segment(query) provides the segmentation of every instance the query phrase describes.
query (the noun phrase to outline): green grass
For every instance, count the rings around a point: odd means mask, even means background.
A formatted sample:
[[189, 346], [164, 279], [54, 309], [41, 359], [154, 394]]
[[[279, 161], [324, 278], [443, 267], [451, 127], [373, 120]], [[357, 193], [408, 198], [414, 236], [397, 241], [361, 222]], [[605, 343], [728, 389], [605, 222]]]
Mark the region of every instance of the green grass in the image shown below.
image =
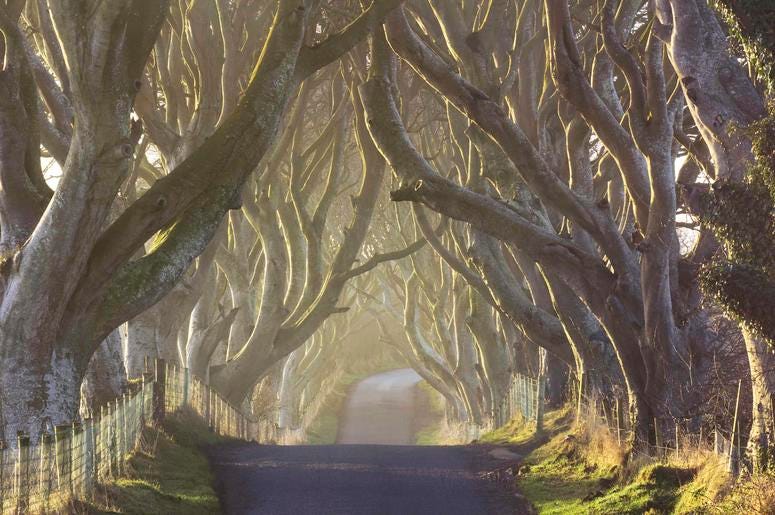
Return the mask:
[[182, 413], [168, 417], [161, 431], [149, 428], [144, 431], [141, 449], [129, 458], [127, 470], [123, 477], [112, 481], [102, 487], [95, 503], [83, 509], [88, 513], [119, 513], [134, 514], [167, 513], [206, 514], [220, 513], [217, 497], [212, 487], [212, 477], [207, 459], [201, 450], [202, 446], [227, 440], [211, 433], [195, 414]]
[[571, 427], [571, 414], [567, 409], [546, 413], [544, 435], [536, 435], [532, 426], [516, 420], [483, 436], [479, 442], [517, 446], [527, 453], [518, 478], [518, 486], [523, 495], [532, 503], [540, 514], [554, 515], [597, 514], [651, 514], [673, 513], [680, 501], [688, 510], [680, 513], [692, 513], [689, 489], [700, 487], [691, 481], [698, 475], [696, 468], [657, 463], [645, 464], [635, 472], [627, 476], [611, 457], [594, 454], [606, 451], [593, 451]]
[[399, 362], [389, 361], [374, 363], [361, 363], [360, 367], [341, 372], [341, 377], [336, 385], [328, 395], [319, 413], [306, 429], [306, 443], [314, 445], [327, 445], [335, 443], [338, 435], [339, 425], [344, 403], [352, 385], [372, 375], [407, 366]]
[[444, 415], [444, 399], [428, 382], [423, 380], [418, 384], [417, 388], [419, 389], [417, 402], [420, 404], [420, 409], [423, 413], [423, 419], [420, 421], [421, 425], [415, 436], [415, 443], [418, 445], [435, 445], [439, 443], [441, 439], [441, 425]]
[[310, 424], [306, 431], [306, 443], [316, 445], [326, 445], [335, 443], [338, 435], [339, 423], [339, 419], [343, 405], [351, 386], [356, 382], [362, 378], [359, 374], [344, 373], [338, 383], [332, 390], [326, 399], [321, 409], [320, 413]]

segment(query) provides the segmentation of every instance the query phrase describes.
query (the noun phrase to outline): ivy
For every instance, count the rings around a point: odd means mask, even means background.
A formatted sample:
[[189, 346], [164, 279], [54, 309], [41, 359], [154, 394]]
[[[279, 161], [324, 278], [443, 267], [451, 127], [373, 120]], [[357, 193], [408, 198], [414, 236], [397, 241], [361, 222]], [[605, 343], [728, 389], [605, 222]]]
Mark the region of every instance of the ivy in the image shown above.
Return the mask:
[[[700, 280], [704, 292], [720, 304], [731, 317], [775, 346], [775, 240], [775, 104], [770, 103], [768, 116], [744, 128], [752, 143], [754, 161], [749, 168], [745, 184], [717, 181], [713, 186], [713, 191], [704, 197], [702, 223], [713, 231], [727, 251], [727, 260], [715, 261], [701, 271]], [[712, 0], [711, 4], [717, 9], [728, 28], [731, 41], [745, 55], [751, 72], [771, 97], [775, 94], [775, 12], [771, 0]]]
[[711, 0], [711, 4], [720, 14], [722, 19], [726, 24], [733, 44], [740, 48], [745, 55], [753, 75], [767, 90], [771, 95], [775, 90], [775, 62], [772, 58], [775, 53], [775, 11], [771, 0]]

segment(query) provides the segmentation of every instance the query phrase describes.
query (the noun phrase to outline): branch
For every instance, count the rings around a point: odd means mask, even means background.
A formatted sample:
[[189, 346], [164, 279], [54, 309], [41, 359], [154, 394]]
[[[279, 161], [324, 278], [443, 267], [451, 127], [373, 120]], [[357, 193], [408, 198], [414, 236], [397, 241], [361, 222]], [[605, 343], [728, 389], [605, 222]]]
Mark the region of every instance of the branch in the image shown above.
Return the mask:
[[[512, 122], [505, 111], [491, 99], [449, 68], [446, 63], [420, 40], [409, 25], [402, 11], [398, 10], [387, 17], [385, 26], [390, 46], [424, 78], [429, 85], [437, 90], [498, 143], [517, 168], [532, 191], [548, 205], [558, 210], [590, 233], [611, 259], [620, 275], [631, 277], [637, 276], [637, 266], [629, 248], [607, 213], [603, 213], [591, 202], [579, 197], [560, 179], [561, 175], [550, 168], [530, 142], [522, 130]], [[634, 290], [628, 295], [633, 299], [639, 299], [635, 284], [628, 286]]]
[[343, 274], [338, 275], [337, 280], [345, 281], [368, 272], [380, 264], [386, 262], [401, 259], [410, 255], [424, 247], [428, 241], [424, 238], [417, 240], [403, 249], [385, 253], [377, 254], [373, 256], [363, 264]]
[[386, 15], [405, 1], [403, 0], [373, 0], [370, 6], [357, 18], [338, 33], [331, 36], [317, 46], [311, 47], [303, 47], [299, 55], [299, 60], [296, 73], [299, 78], [307, 77], [340, 57], [365, 38], [367, 34], [382, 23]]

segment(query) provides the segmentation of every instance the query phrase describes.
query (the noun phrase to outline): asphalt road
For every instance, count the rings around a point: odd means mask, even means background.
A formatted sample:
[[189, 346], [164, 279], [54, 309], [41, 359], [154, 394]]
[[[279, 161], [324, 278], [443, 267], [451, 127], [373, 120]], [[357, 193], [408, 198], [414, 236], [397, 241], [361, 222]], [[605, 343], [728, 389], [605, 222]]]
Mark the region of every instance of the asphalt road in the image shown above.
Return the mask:
[[409, 445], [414, 443], [415, 394], [417, 384], [423, 379], [412, 369], [399, 369], [371, 376], [358, 383], [351, 391], [346, 402], [337, 440], [337, 444], [378, 444]]
[[337, 445], [323, 446], [273, 446], [250, 443], [229, 444], [211, 449], [211, 460], [223, 509], [226, 514], [317, 515], [331, 514], [386, 515], [457, 515], [528, 513], [524, 507], [519, 507], [519, 498], [495, 481], [487, 477], [487, 472], [503, 465], [503, 461], [492, 457], [492, 452], [476, 446], [420, 446], [402, 445], [412, 441], [416, 383], [420, 380], [412, 371], [401, 370], [373, 376], [356, 385], [348, 398]]

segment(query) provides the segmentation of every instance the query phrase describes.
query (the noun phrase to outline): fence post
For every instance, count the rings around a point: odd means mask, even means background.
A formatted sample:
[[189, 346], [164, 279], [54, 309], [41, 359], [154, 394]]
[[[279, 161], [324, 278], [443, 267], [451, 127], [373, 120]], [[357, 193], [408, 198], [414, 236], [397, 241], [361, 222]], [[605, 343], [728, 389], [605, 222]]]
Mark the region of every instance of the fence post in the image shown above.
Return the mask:
[[657, 456], [660, 456], [661, 452], [661, 438], [658, 421], [656, 417], [654, 417], [653, 422], [654, 422], [655, 436], [655, 442], [656, 452]]
[[209, 385], [204, 384], [202, 388], [202, 399], [203, 415], [208, 428], [212, 430], [212, 427], [210, 419], [211, 417], [210, 394], [210, 389]]
[[128, 420], [127, 422], [128, 414], [128, 396], [125, 392], [121, 398], [121, 424], [122, 422], [121, 431], [122, 432], [121, 439], [122, 445], [120, 459], [123, 472], [126, 456], [130, 450], [130, 447], [128, 439], [129, 434], [128, 431]]
[[183, 393], [182, 406], [188, 406], [190, 401], [190, 392], [191, 372], [189, 368], [185, 367], [183, 371], [184, 371], [183, 382]]
[[155, 377], [153, 387], [153, 393], [152, 420], [155, 425], [161, 425], [165, 417], [166, 383], [166, 364], [164, 359], [158, 358], [155, 361], [155, 369], [154, 367]]
[[17, 434], [17, 461], [15, 469], [14, 486], [14, 492], [16, 499], [16, 507], [17, 513], [26, 513], [28, 507], [29, 497], [30, 445], [30, 437], [22, 432]]
[[678, 422], [676, 419], [675, 426], [675, 455], [677, 459], [679, 455], [679, 431]]
[[529, 399], [528, 396], [528, 384], [527, 377], [522, 377], [523, 389], [523, 413], [526, 420], [530, 419]]
[[84, 465], [84, 492], [89, 499], [92, 495], [96, 481], [95, 452], [94, 446], [95, 442], [95, 437], [94, 418], [88, 418], [84, 424], [84, 451], [83, 455]]
[[542, 374], [538, 376], [536, 407], [536, 432], [540, 434], [543, 430], [544, 414], [544, 403], [546, 383], [546, 376]]
[[584, 383], [585, 377], [583, 371], [579, 372], [578, 379], [577, 405], [577, 414], [576, 419], [580, 421], [583, 420], [583, 403]]
[[72, 486], [71, 479], [71, 436], [72, 430], [70, 425], [59, 425], [55, 427], [55, 453], [57, 472], [57, 490], [60, 492], [68, 491], [71, 493]]
[[120, 400], [118, 398], [114, 400], [113, 417], [113, 423], [115, 439], [115, 443], [113, 455], [115, 460], [116, 471], [119, 475], [123, 473], [123, 461], [122, 454], [124, 434], [123, 433], [122, 413]]
[[77, 422], [71, 423], [71, 453], [70, 460], [72, 487], [73, 498], [79, 498], [83, 492], [83, 477], [84, 463], [83, 432], [81, 424]]
[[615, 410], [616, 424], [617, 442], [621, 447], [621, 409], [620, 400], [618, 395], [615, 400]]
[[40, 501], [40, 506], [41, 512], [48, 513], [50, 493], [51, 493], [52, 477], [51, 470], [53, 465], [55, 465], [55, 459], [52, 459], [52, 449], [53, 437], [50, 433], [46, 432], [41, 435], [40, 442], [40, 459], [38, 485]]
[[738, 453], [735, 444], [736, 435], [739, 428], [739, 423], [738, 418], [742, 381], [740, 379], [738, 386], [733, 422], [730, 438], [730, 448], [728, 464], [728, 470], [735, 478], [738, 473]]

